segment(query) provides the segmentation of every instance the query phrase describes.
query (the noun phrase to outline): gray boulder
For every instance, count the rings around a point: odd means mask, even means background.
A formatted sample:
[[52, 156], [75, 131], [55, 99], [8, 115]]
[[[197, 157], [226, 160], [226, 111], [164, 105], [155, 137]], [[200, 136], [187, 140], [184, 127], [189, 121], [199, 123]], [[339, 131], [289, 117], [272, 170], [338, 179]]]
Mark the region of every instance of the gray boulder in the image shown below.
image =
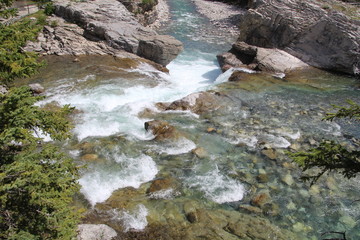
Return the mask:
[[322, 68], [352, 74], [360, 73], [360, 25], [359, 21], [353, 20], [339, 12], [325, 10], [317, 1], [287, 0], [263, 0], [260, 4], [256, 4], [256, 7], [247, 11], [241, 18], [240, 23], [240, 28], [241, 32], [239, 40], [247, 43], [253, 45], [270, 48], [274, 47], [282, 49], [311, 65]]
[[[62, 1], [58, 0], [54, 2], [55, 8], [55, 14], [69, 21], [77, 24], [83, 28], [85, 37], [94, 41], [98, 41], [103, 40], [108, 43], [111, 47], [139, 55], [160, 64], [164, 66], [173, 60], [183, 49], [181, 42], [170, 36], [165, 36], [159, 35], [152, 29], [142, 26], [132, 14], [127, 10], [123, 4], [115, 0], [96, 0], [84, 2], [73, 2], [68, 0]], [[144, 47], [149, 48], [144, 51]]]
[[78, 227], [78, 234], [77, 239], [80, 240], [110, 240], [117, 236], [117, 234], [115, 230], [104, 224], [80, 224]]
[[241, 67], [245, 67], [249, 69], [254, 69], [268, 72], [279, 73], [283, 73], [291, 71], [297, 69], [309, 67], [310, 66], [297, 58], [284, 51], [278, 49], [272, 48], [263, 48], [250, 45], [243, 42], [238, 42], [234, 44], [229, 52], [221, 54], [217, 56], [219, 63], [223, 71], [225, 71], [231, 67], [237, 68]]

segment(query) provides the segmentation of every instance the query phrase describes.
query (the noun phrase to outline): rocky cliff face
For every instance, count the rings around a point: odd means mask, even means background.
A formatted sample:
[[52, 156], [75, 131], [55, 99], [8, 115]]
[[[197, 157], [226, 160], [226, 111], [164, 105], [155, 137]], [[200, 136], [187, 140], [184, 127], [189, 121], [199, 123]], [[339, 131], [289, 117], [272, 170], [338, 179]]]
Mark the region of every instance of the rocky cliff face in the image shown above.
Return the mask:
[[317, 2], [319, 1], [285, 0], [250, 0], [247, 5], [251, 8], [241, 17], [240, 24], [240, 34], [239, 41], [243, 41], [249, 44], [264, 47], [274, 47], [282, 49], [309, 64], [321, 68], [352, 74], [360, 74], [360, 22], [352, 19], [342, 13], [330, 10]]
[[96, 0], [85, 2], [62, 1], [58, 0], [54, 2], [55, 8], [55, 14], [69, 21], [77, 24], [84, 29], [84, 36], [94, 41], [104, 41], [113, 48], [120, 49], [136, 54], [147, 59], [151, 60], [164, 66], [174, 59], [182, 50], [182, 43], [171, 36], [163, 35], [159, 35], [152, 29], [142, 26], [131, 13], [127, 10], [123, 4], [115, 0]]

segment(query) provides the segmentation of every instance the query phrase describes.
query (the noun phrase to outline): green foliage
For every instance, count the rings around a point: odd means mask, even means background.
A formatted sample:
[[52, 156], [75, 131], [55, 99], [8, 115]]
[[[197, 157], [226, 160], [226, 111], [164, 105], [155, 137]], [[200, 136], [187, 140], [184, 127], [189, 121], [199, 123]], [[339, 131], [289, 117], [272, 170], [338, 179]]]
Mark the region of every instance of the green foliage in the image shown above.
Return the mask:
[[302, 180], [309, 181], [313, 184], [325, 173], [332, 171], [336, 171], [341, 173], [344, 177], [349, 178], [355, 177], [360, 171], [360, 151], [349, 151], [342, 146], [332, 141], [324, 141], [316, 148], [311, 149], [309, 152], [299, 152], [290, 154], [292, 158], [294, 158], [295, 162], [305, 171], [312, 168], [318, 168], [319, 171], [314, 175], [306, 175], [302, 176]]
[[[356, 150], [350, 151], [343, 146], [332, 141], [323, 141], [318, 147], [310, 149], [308, 152], [298, 152], [289, 154], [300, 167], [305, 171], [311, 169], [316, 169], [319, 171], [315, 174], [302, 176], [302, 179], [308, 180], [313, 184], [324, 174], [333, 171], [340, 172], [345, 178], [354, 178], [360, 171], [360, 151]], [[337, 118], [348, 118], [360, 121], [360, 106], [352, 101], [348, 101], [349, 107], [334, 106], [338, 111], [334, 113], [328, 113], [324, 120], [332, 121]]]
[[52, 144], [46, 143], [35, 133], [49, 134], [53, 140], [63, 140], [69, 137], [69, 132], [71, 125], [67, 117], [74, 110], [68, 106], [51, 111], [33, 105], [43, 97], [33, 96], [28, 87], [12, 88], [7, 94], [0, 96], [0, 153], [2, 157], [0, 167], [0, 239], [70, 239], [74, 236], [76, 227], [79, 217], [78, 213], [69, 206], [72, 200], [72, 196], [79, 190], [78, 180], [78, 171], [71, 158], [60, 152], [58, 148]]
[[11, 17], [16, 15], [18, 9], [10, 8], [13, 2], [13, 0], [0, 0], [0, 17], [7, 18]]
[[360, 106], [355, 103], [355, 102], [348, 100], [347, 102], [349, 105], [349, 107], [343, 107], [334, 105], [333, 107], [339, 110], [335, 113], [328, 113], [325, 118], [325, 120], [333, 121], [334, 119], [339, 118], [346, 118], [353, 119], [359, 121], [360, 119]]
[[44, 13], [48, 16], [49, 16], [55, 13], [55, 7], [52, 2], [50, 2], [46, 4], [44, 9]]
[[46, 22], [36, 22], [29, 19], [25, 19], [25, 20], [14, 24], [9, 26], [0, 25], [0, 84], [4, 84], [9, 86], [16, 78], [20, 78], [27, 77], [37, 72], [38, 68], [43, 67], [43, 63], [38, 61], [37, 56], [35, 53], [23, 51], [22, 47], [26, 44], [27, 41], [35, 39], [38, 33]]

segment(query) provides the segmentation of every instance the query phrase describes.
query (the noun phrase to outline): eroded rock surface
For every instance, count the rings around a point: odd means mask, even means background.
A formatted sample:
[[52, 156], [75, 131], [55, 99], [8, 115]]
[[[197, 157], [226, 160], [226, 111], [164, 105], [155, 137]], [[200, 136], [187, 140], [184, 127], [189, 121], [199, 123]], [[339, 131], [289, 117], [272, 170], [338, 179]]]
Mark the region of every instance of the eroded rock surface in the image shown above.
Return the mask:
[[[96, 41], [103, 41], [113, 48], [124, 50], [128, 52], [136, 54], [165, 66], [179, 54], [183, 48], [181, 42], [170, 36], [159, 35], [152, 29], [142, 26], [131, 13], [127, 10], [123, 4], [115, 0], [95, 0], [84, 2], [60, 1], [54, 1], [55, 9], [55, 14], [70, 22], [75, 23], [84, 29], [83, 35], [87, 38]], [[144, 45], [148, 48], [145, 52]]]
[[282, 49], [309, 64], [313, 66], [351, 74], [359, 74], [360, 70], [360, 23], [337, 11], [328, 11], [322, 7], [321, 3], [315, 1], [287, 0], [261, 0], [254, 4], [254, 8], [249, 9], [245, 14], [241, 16], [240, 25], [241, 34], [238, 41], [243, 41], [249, 44], [264, 47], [270, 48], [274, 47]]

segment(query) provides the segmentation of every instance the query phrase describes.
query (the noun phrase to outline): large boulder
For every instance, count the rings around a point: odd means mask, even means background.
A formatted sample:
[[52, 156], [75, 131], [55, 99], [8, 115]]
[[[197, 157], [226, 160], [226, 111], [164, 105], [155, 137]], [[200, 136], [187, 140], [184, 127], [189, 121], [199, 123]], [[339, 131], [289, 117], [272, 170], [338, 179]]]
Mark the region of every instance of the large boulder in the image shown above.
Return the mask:
[[[358, 74], [360, 71], [360, 25], [359, 21], [354, 20], [340, 12], [330, 11], [326, 9], [316, 1], [288, 0], [262, 0], [260, 4], [256, 4], [256, 7], [247, 11], [241, 18], [240, 23], [240, 33], [239, 41], [243, 41], [249, 44], [264, 47], [270, 48], [274, 47], [282, 49], [309, 64], [318, 67], [351, 74]], [[331, 6], [331, 0], [328, 5]]]
[[274, 48], [266, 48], [258, 47], [251, 45], [245, 43], [245, 42], [237, 41], [228, 52], [221, 54], [217, 55], [218, 62], [223, 71], [227, 71], [230, 67], [237, 68], [242, 67], [246, 67], [250, 69], [253, 69], [270, 72], [279, 72], [283, 73], [302, 68], [308, 67], [310, 66], [299, 59], [282, 50]]
[[[112, 47], [116, 49], [121, 49], [131, 53], [138, 54], [148, 59], [165, 66], [177, 56], [183, 49], [181, 42], [170, 36], [163, 36], [159, 35], [152, 29], [142, 26], [133, 15], [126, 8], [123, 4], [115, 0], [99, 0], [75, 2], [68, 0], [63, 1], [58, 0], [54, 1], [55, 9], [55, 14], [65, 19], [70, 22], [75, 23], [84, 29], [84, 34], [87, 38], [95, 41], [104, 40]], [[144, 47], [151, 46], [145, 52]], [[140, 46], [140, 52], [138, 50]]]

